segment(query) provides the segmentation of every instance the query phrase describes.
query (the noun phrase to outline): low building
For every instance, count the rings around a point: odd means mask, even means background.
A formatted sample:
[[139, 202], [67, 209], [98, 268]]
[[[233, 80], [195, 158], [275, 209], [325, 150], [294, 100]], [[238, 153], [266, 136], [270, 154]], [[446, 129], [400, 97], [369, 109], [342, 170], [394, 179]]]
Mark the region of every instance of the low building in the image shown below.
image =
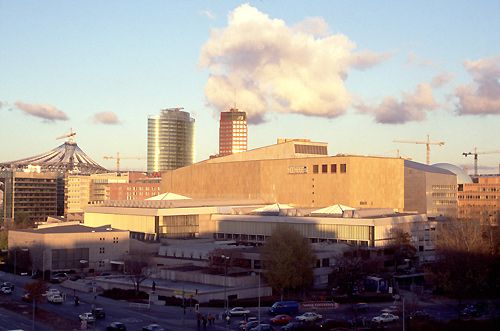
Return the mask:
[[107, 226], [99, 227], [90, 227], [82, 225], [77, 222], [47, 224], [36, 229], [16, 230], [10, 230], [8, 236], [8, 246], [10, 251], [15, 251], [21, 249], [29, 251], [33, 265], [33, 270], [48, 271], [65, 271], [69, 270], [82, 271], [99, 271], [118, 270], [122, 268], [125, 255], [130, 251], [129, 231], [114, 229]]

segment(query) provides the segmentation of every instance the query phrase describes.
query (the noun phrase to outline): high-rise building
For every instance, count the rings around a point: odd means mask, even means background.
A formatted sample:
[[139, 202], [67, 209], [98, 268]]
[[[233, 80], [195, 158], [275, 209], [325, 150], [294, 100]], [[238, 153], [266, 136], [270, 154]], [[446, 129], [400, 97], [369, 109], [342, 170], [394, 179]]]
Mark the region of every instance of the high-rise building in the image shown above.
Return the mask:
[[46, 220], [47, 216], [58, 216], [58, 174], [54, 172], [49, 172], [41, 173], [32, 169], [25, 171], [4, 171], [0, 172], [0, 180], [3, 191], [3, 205], [1, 218], [7, 222], [11, 222], [18, 217], [27, 217], [34, 222], [42, 222]]
[[248, 130], [246, 112], [239, 111], [235, 108], [231, 108], [230, 111], [225, 112], [221, 112], [220, 118], [219, 139], [219, 156], [223, 156], [246, 151], [247, 150]]
[[195, 121], [188, 112], [180, 111], [184, 108], [171, 108], [162, 110], [159, 115], [148, 117], [148, 140], [147, 163], [147, 169], [148, 173], [158, 172], [168, 170], [172, 170], [192, 164], [194, 161], [194, 127]]

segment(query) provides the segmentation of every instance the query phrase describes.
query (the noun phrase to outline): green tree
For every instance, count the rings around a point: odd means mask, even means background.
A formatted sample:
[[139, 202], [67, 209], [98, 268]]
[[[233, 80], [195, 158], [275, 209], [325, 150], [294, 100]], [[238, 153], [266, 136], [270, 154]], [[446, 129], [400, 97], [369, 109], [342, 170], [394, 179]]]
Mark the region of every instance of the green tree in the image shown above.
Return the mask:
[[33, 228], [35, 225], [34, 220], [30, 218], [30, 214], [27, 212], [17, 212], [15, 215], [14, 225], [15, 229], [24, 229]]
[[298, 232], [288, 225], [283, 225], [279, 224], [274, 230], [271, 236], [266, 242], [262, 248], [261, 255], [264, 262], [265, 274], [267, 281], [272, 288], [280, 292], [283, 297], [284, 290], [294, 290], [306, 288], [312, 284], [313, 280], [313, 269], [316, 259], [309, 241]]
[[398, 266], [405, 263], [405, 260], [413, 261], [416, 256], [416, 249], [412, 242], [410, 234], [402, 229], [394, 227], [390, 229], [391, 242], [386, 246], [386, 251], [392, 253], [393, 257], [394, 267], [396, 271]]

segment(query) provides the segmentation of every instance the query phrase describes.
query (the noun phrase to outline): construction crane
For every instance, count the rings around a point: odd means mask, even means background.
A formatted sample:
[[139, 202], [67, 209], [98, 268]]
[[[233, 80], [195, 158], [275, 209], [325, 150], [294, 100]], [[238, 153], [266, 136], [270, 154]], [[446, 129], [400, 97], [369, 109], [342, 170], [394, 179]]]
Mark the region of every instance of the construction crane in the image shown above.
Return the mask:
[[445, 142], [439, 141], [435, 142], [431, 142], [430, 139], [429, 135], [427, 135], [427, 140], [425, 141], [420, 141], [400, 140], [395, 140], [392, 142], [398, 143], [402, 143], [421, 144], [425, 144], [426, 146], [426, 162], [429, 166], [430, 162], [430, 145], [436, 145], [441, 146], [445, 144]]
[[118, 153], [117, 151], [116, 156], [106, 156], [102, 157], [106, 160], [108, 160], [112, 159], [116, 160], [116, 172], [119, 173], [120, 173], [120, 160], [126, 159], [130, 159], [139, 160], [145, 159], [145, 157], [121, 157], [119, 151]]
[[500, 153], [500, 150], [491, 151], [481, 152], [477, 152], [477, 148], [474, 148], [474, 152], [465, 152], [461, 154], [464, 155], [466, 157], [469, 155], [474, 155], [474, 175], [477, 176], [478, 176], [478, 155], [491, 154]]
[[70, 143], [74, 143], [74, 137], [76, 136], [76, 132], [73, 131], [71, 127], [69, 132], [70, 133], [68, 133], [56, 138], [56, 140], [68, 138], [68, 142]]

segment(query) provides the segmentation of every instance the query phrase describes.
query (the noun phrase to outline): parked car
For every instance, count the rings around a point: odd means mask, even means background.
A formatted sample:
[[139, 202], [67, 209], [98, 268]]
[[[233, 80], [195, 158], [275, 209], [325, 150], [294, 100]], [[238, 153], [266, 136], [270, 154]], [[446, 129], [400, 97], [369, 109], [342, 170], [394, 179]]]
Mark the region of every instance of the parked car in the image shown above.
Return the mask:
[[470, 304], [460, 311], [460, 315], [464, 317], [476, 317], [481, 315], [483, 310], [481, 305], [477, 304]]
[[260, 324], [255, 327], [249, 330], [252, 331], [273, 331], [274, 329], [271, 325], [267, 324]]
[[388, 307], [381, 310], [382, 313], [387, 313], [395, 315], [399, 314], [400, 311], [398, 306], [392, 305]]
[[74, 281], [76, 281], [83, 278], [79, 275], [75, 274], [74, 274], [70, 276], [69, 279], [69, 280]]
[[418, 310], [410, 314], [410, 319], [418, 319], [425, 320], [430, 318], [430, 315], [426, 312], [422, 310]]
[[354, 305], [354, 310], [359, 313], [367, 312], [369, 308], [368, 304], [366, 303], [358, 303]]
[[321, 330], [330, 330], [334, 328], [343, 327], [348, 327], [349, 325], [348, 321], [344, 320], [331, 319], [327, 319], [323, 321], [322, 322], [319, 326]]
[[57, 294], [52, 294], [54, 295], [47, 296], [47, 301], [51, 303], [63, 303], [64, 301], [63, 297], [61, 295]]
[[289, 323], [289, 322], [293, 320], [293, 317], [289, 316], [291, 315], [284, 314], [280, 314], [270, 319], [271, 324], [278, 325], [285, 325]]
[[395, 315], [388, 313], [383, 313], [380, 315], [372, 318], [372, 322], [377, 323], [386, 323], [393, 322], [399, 320], [399, 317]]
[[227, 315], [232, 316], [242, 316], [250, 314], [250, 310], [246, 309], [242, 307], [235, 307], [231, 309], [227, 312]]
[[64, 273], [57, 273], [53, 275], [50, 280], [51, 283], [62, 283], [64, 281], [69, 279], [69, 278], [68, 274]]
[[299, 303], [296, 301], [280, 301], [276, 302], [270, 307], [269, 312], [274, 315], [280, 314], [284, 314], [293, 315], [298, 313], [299, 309]]
[[295, 318], [299, 321], [309, 322], [313, 322], [319, 320], [323, 318], [323, 316], [317, 313], [313, 312], [307, 312], [300, 315]]
[[112, 322], [107, 326], [106, 331], [126, 331], [126, 327], [123, 323], [119, 322]]
[[87, 312], [79, 315], [79, 319], [82, 321], [93, 322], [95, 321], [95, 317], [91, 312]]
[[286, 325], [281, 327], [281, 330], [284, 331], [303, 331], [307, 330], [307, 326], [304, 322], [296, 321], [291, 321]]
[[32, 302], [32, 298], [31, 293], [27, 292], [26, 292], [21, 298], [22, 301], [27, 302]]
[[100, 307], [94, 307], [91, 312], [95, 317], [97, 319], [104, 319], [105, 317], [105, 313], [104, 308]]
[[54, 288], [50, 288], [46, 291], [45, 295], [48, 297], [54, 295], [61, 295], [61, 293], [58, 289]]
[[248, 331], [255, 327], [259, 325], [259, 321], [255, 320], [251, 321], [249, 321], [245, 323], [241, 323], [239, 327], [241, 329], [239, 330]]
[[0, 292], [3, 294], [12, 294], [12, 288], [7, 286], [3, 286], [1, 287], [0, 288]]
[[1, 287], [7, 287], [11, 288], [12, 291], [14, 291], [15, 285], [10, 282], [3, 282], [0, 286]]
[[151, 324], [142, 328], [142, 331], [165, 331], [165, 329], [159, 325], [157, 324]]

